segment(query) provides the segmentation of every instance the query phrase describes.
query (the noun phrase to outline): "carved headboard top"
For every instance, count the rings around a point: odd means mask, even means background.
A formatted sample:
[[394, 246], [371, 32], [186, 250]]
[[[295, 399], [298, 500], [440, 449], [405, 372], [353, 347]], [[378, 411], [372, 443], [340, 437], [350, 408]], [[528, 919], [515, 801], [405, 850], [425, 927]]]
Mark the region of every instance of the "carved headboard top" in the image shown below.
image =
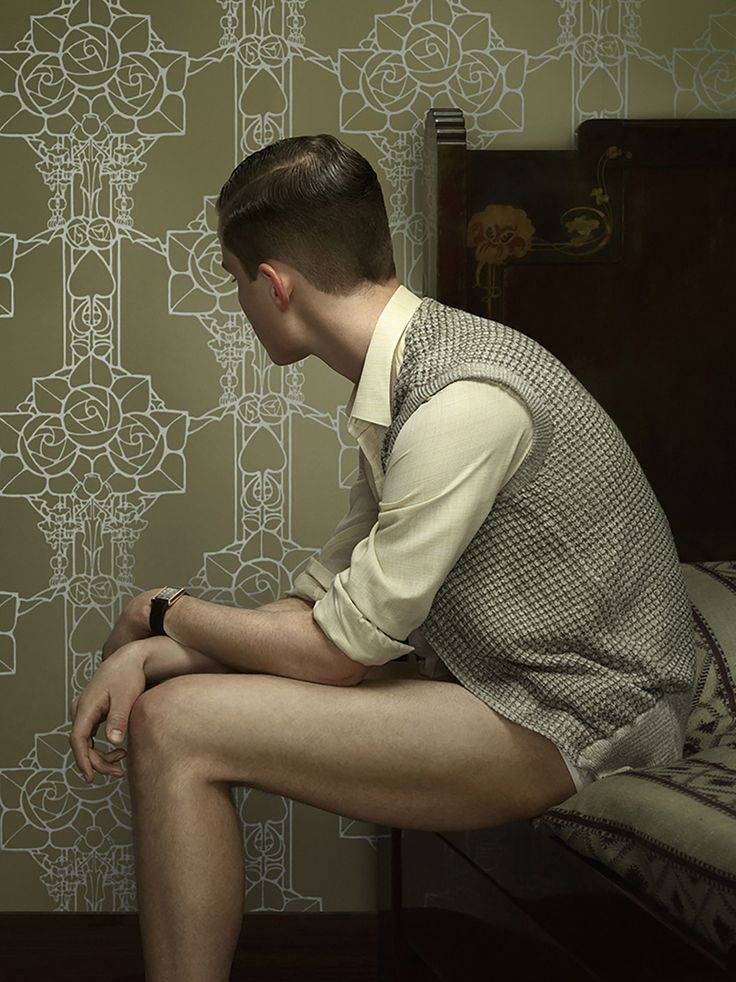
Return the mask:
[[736, 316], [736, 120], [589, 120], [579, 127], [575, 150], [468, 150], [462, 113], [457, 109], [434, 110], [427, 114], [424, 151], [425, 247], [424, 293], [450, 305], [502, 321], [538, 340], [568, 366], [614, 419], [635, 452], [668, 517], [682, 562], [736, 558], [736, 511], [733, 488], [736, 476]]

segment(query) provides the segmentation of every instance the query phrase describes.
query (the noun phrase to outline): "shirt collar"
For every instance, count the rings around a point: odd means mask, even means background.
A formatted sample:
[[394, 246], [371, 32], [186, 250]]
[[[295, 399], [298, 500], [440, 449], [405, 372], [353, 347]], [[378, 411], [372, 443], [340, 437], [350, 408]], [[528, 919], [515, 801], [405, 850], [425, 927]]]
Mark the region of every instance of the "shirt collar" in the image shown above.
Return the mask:
[[390, 391], [393, 356], [398, 342], [422, 299], [400, 284], [382, 311], [376, 323], [366, 354], [360, 377], [353, 390], [346, 406], [346, 415], [387, 427], [391, 421]]

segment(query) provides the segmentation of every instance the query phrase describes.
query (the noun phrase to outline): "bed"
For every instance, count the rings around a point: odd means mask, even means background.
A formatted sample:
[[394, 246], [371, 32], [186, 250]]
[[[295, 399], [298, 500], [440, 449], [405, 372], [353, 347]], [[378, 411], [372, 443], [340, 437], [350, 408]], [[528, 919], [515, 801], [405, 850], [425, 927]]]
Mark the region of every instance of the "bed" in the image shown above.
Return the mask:
[[508, 324], [538, 340], [566, 364], [613, 418], [634, 450], [670, 522], [690, 597], [699, 664], [683, 759], [667, 766], [618, 774], [594, 783], [534, 820], [486, 830], [440, 833], [392, 828], [379, 850], [380, 963], [382, 979], [474, 982], [504, 970], [519, 979], [686, 980], [733, 979], [736, 966], [736, 531], [732, 504], [736, 436], [733, 375], [736, 347], [734, 315], [736, 187], [736, 120], [588, 120], [580, 126], [574, 151], [468, 149], [464, 116], [456, 109], [433, 109], [427, 114], [422, 177], [425, 214], [425, 296]]

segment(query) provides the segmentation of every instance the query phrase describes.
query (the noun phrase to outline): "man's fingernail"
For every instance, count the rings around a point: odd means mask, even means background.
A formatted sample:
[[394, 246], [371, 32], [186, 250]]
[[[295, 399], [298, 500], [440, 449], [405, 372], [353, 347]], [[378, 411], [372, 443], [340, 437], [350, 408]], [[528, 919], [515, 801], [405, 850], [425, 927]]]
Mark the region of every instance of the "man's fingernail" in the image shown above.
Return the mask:
[[110, 735], [110, 739], [115, 742], [120, 742], [123, 738], [123, 732], [117, 729], [112, 730]]

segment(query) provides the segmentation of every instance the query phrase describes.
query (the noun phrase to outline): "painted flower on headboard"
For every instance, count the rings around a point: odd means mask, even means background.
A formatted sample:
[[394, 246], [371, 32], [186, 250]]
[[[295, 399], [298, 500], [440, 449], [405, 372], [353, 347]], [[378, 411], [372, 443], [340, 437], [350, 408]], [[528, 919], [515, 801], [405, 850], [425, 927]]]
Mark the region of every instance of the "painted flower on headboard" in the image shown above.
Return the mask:
[[484, 210], [473, 215], [469, 223], [467, 245], [475, 248], [475, 258], [479, 265], [495, 265], [503, 263], [510, 258], [520, 258], [527, 254], [531, 247], [534, 234], [536, 230], [526, 212], [510, 205], [490, 204]]

